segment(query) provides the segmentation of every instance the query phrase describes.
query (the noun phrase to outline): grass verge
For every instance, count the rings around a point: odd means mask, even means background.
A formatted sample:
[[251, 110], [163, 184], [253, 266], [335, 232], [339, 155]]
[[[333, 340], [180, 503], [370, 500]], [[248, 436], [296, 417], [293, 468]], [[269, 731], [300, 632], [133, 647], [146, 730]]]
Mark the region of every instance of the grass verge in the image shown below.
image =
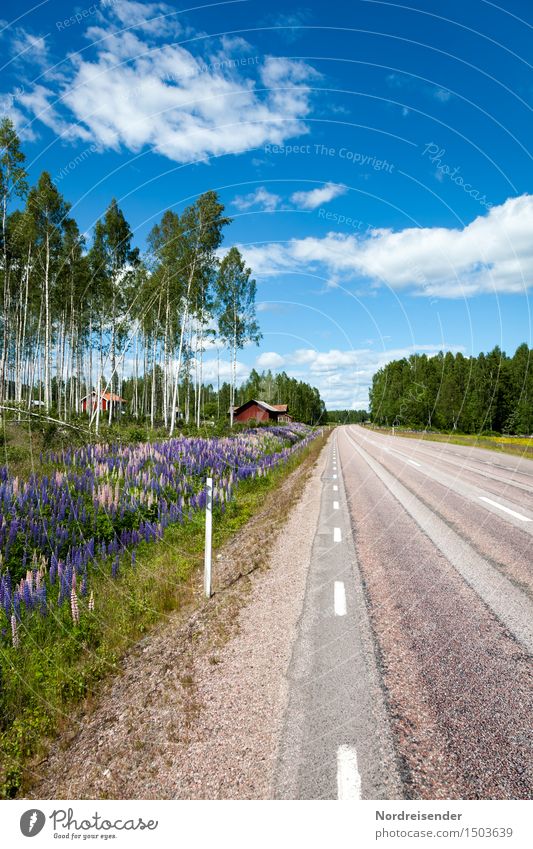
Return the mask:
[[[105, 571], [94, 578], [95, 607], [93, 615], [82, 620], [74, 628], [66, 605], [59, 610], [56, 618], [46, 617], [32, 624], [31, 631], [22, 635], [20, 646], [0, 649], [0, 797], [12, 798], [24, 788], [25, 767], [44, 757], [50, 741], [58, 731], [68, 726], [71, 715], [80, 701], [92, 697], [101, 681], [120, 670], [121, 660], [126, 651], [166, 615], [195, 605], [198, 601], [194, 591], [195, 577], [203, 562], [204, 526], [203, 517], [198, 514], [185, 524], [169, 527], [162, 542], [140, 546], [137, 551], [137, 564], [113, 580]], [[214, 513], [214, 550], [224, 545], [255, 516], [263, 510], [266, 502], [303, 461], [316, 459], [327, 437], [323, 434], [266, 477], [240, 483], [224, 514]]]
[[[522, 456], [533, 459], [533, 437], [494, 436], [490, 436], [463, 434], [458, 434], [453, 432], [409, 431], [395, 428], [395, 435], [407, 438], [469, 446], [510, 454]], [[390, 434], [391, 428], [372, 426], [373, 431]]]

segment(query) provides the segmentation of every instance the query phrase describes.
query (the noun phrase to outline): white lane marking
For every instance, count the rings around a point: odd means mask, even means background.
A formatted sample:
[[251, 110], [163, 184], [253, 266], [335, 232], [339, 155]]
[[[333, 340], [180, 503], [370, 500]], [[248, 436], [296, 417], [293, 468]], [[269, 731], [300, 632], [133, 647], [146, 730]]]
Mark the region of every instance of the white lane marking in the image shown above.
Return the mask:
[[337, 474], [333, 474], [333, 479], [337, 479]]
[[388, 453], [393, 453], [400, 457], [404, 458], [403, 459], [407, 460], [407, 462], [416, 467], [421, 467], [421, 464], [413, 460], [409, 459], [406, 455], [401, 452], [397, 451], [394, 449], [390, 449], [387, 447], [385, 447], [385, 451]]
[[336, 491], [334, 492], [338, 491], [338, 487], [337, 485], [333, 485], [333, 491]]
[[341, 528], [335, 527], [333, 533], [333, 541], [336, 542], [342, 542]]
[[334, 611], [337, 616], [345, 616], [347, 611], [345, 588], [344, 582], [340, 581], [334, 581]]
[[481, 500], [503, 511], [512, 516], [525, 522], [533, 521], [530, 518], [507, 507], [489, 498], [483, 496], [479, 496]]
[[337, 501], [333, 501], [333, 508], [334, 510], [338, 510], [339, 508], [339, 502]]
[[358, 767], [356, 750], [353, 746], [347, 745], [340, 745], [337, 751], [337, 788], [339, 800], [350, 800], [361, 799], [361, 778]]

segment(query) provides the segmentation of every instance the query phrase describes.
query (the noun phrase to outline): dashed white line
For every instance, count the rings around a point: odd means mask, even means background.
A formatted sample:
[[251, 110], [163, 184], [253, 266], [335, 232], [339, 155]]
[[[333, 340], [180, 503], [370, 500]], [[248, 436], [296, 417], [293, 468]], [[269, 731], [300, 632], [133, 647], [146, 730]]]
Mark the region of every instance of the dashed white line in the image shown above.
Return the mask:
[[413, 460], [409, 459], [406, 455], [401, 452], [385, 447], [385, 451], [388, 453], [393, 453], [398, 456], [401, 457], [407, 461], [407, 462], [416, 467], [421, 467], [421, 464]]
[[533, 521], [530, 518], [499, 503], [489, 498], [483, 496], [479, 496], [481, 500], [493, 506], [522, 521], [527, 522]]
[[338, 491], [338, 485], [333, 485], [333, 491], [336, 491], [334, 492]]
[[337, 616], [345, 616], [347, 611], [345, 588], [344, 582], [340, 581], [334, 581], [334, 611]]
[[333, 479], [337, 479], [337, 474], [333, 474]]
[[335, 527], [333, 531], [333, 541], [336, 542], [342, 542], [341, 528]]
[[356, 749], [349, 745], [340, 745], [337, 751], [337, 791], [339, 800], [352, 800], [361, 799], [361, 778], [358, 767]]
[[339, 502], [337, 501], [333, 501], [333, 508], [334, 510], [338, 510], [339, 508]]

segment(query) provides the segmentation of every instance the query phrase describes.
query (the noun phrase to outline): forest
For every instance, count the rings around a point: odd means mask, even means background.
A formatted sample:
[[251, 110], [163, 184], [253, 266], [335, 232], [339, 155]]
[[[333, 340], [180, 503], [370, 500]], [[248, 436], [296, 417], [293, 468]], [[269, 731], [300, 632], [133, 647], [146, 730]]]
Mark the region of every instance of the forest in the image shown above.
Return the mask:
[[533, 375], [531, 365], [533, 351], [524, 343], [519, 346], [511, 358], [497, 347], [487, 353], [481, 353], [476, 357], [466, 357], [462, 353], [440, 352], [437, 356], [415, 355], [388, 363], [374, 375], [370, 395], [371, 419], [378, 425], [394, 425], [415, 428], [429, 428], [467, 433], [493, 432], [526, 435], [533, 433]]
[[[0, 415], [45, 415], [68, 423], [81, 416], [85, 401], [89, 427], [97, 435], [104, 420], [109, 425], [127, 417], [154, 427], [166, 427], [170, 436], [181, 422], [199, 425], [207, 419], [226, 419], [231, 409], [253, 393], [268, 401], [275, 399], [288, 404], [295, 419], [316, 424], [324, 410], [319, 394], [312, 387], [282, 375], [252, 373], [244, 387], [237, 388], [237, 353], [246, 345], [261, 341], [255, 306], [256, 285], [237, 248], [232, 247], [221, 260], [219, 250], [230, 221], [216, 192], [206, 192], [180, 214], [168, 209], [149, 233], [144, 254], [133, 244], [133, 231], [114, 198], [87, 239], [70, 213], [71, 207], [47, 171], [30, 187], [20, 140], [10, 119], [0, 121], [0, 197], [2, 216], [0, 237]], [[206, 351], [218, 361], [216, 387], [205, 382], [202, 368]], [[228, 383], [220, 383], [220, 360], [226, 350], [230, 353], [231, 371]], [[94, 400], [104, 394], [110, 396], [105, 411]]]
[[328, 410], [327, 416], [328, 418], [328, 422], [338, 424], [354, 424], [364, 422], [369, 420], [369, 414], [366, 410], [360, 409], [358, 410], [354, 409], [346, 410]]

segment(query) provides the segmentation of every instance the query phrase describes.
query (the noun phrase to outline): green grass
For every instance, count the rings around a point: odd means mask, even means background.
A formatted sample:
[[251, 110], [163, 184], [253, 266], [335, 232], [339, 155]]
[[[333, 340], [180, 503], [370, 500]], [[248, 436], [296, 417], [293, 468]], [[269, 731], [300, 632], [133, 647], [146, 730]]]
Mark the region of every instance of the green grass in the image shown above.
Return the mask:
[[[499, 452], [533, 458], [533, 437], [516, 437], [503, 435], [461, 434], [453, 431], [449, 432], [423, 431], [410, 431], [395, 427], [395, 434], [405, 438], [418, 439], [430, 441], [444, 442], [452, 444], [471, 446]], [[391, 434], [391, 427], [371, 426], [371, 430]]]
[[[70, 714], [79, 701], [94, 694], [99, 682], [118, 671], [124, 653], [166, 615], [193, 603], [193, 575], [203, 564], [204, 516], [196, 513], [190, 521], [167, 528], [163, 541], [138, 546], [136, 567], [128, 567], [115, 579], [111, 578], [108, 567], [92, 577], [95, 599], [95, 611], [82, 613], [79, 625], [74, 626], [66, 603], [54, 616], [41, 617], [33, 616], [27, 633], [20, 626], [20, 646], [0, 648], [0, 798], [12, 798], [23, 789], [25, 770], [46, 751], [47, 741], [68, 723]], [[323, 436], [265, 477], [241, 482], [235, 490], [235, 497], [222, 515], [218, 509], [214, 515], [213, 546], [218, 549], [262, 507], [266, 496], [311, 453], [316, 456], [325, 440]]]

